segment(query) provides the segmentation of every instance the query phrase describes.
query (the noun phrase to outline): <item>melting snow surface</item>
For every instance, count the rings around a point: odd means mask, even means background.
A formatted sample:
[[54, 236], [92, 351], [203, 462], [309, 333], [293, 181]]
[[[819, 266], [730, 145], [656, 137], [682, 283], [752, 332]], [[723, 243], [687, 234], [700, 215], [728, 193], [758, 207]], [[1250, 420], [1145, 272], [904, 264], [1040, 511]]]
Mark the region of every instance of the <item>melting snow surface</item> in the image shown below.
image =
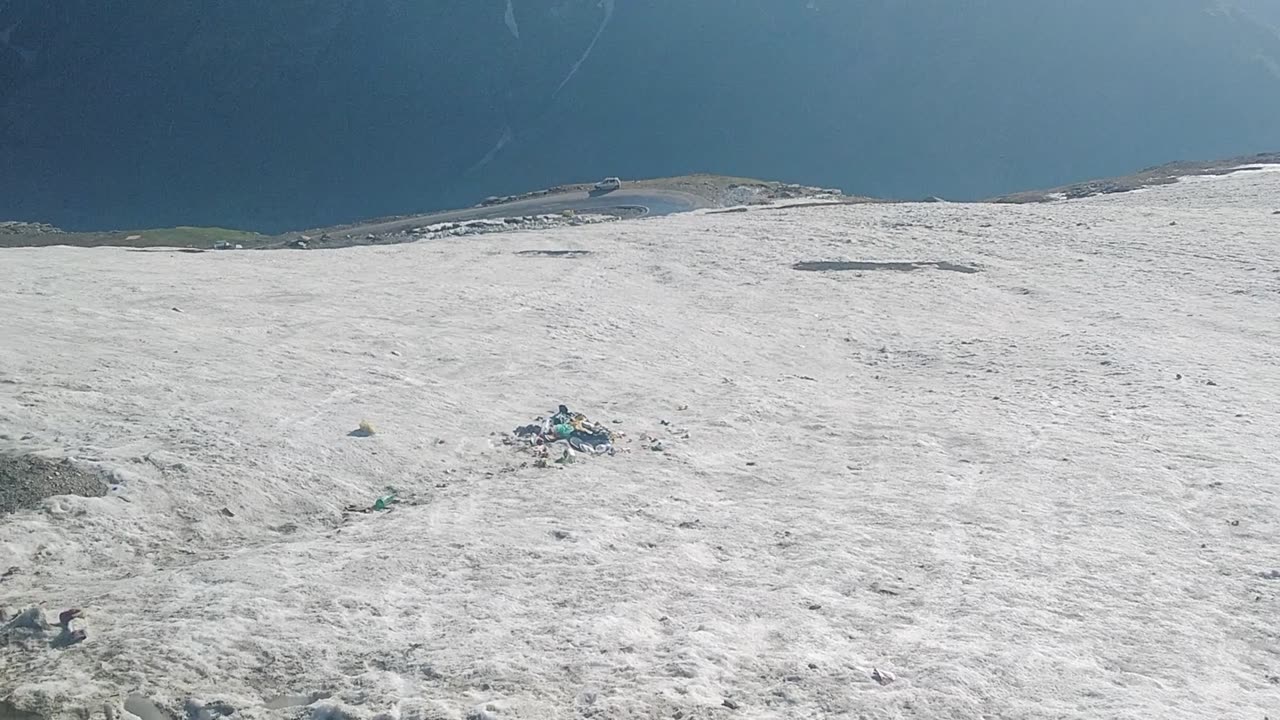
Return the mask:
[[[1280, 707], [1274, 618], [1280, 617], [1280, 449], [1280, 259], [1280, 173], [1241, 173], [1129, 194], [1042, 205], [896, 204], [697, 214], [568, 229], [346, 250], [185, 254], [61, 248], [0, 251], [0, 449], [66, 455], [105, 467], [119, 484], [107, 498], [58, 498], [0, 521], [0, 605], [84, 610], [88, 640], [69, 648], [0, 646], [0, 706], [49, 716], [319, 718], [805, 717], [1260, 718]], [[628, 434], [623, 453], [551, 470], [531, 467], [496, 436], [563, 402]], [[981, 272], [794, 272], [793, 263], [822, 260], [962, 263]], [[345, 506], [369, 507], [391, 485], [403, 500], [388, 513], [342, 513]], [[575, 259], [517, 255], [535, 249], [591, 249]], [[662, 438], [665, 453], [641, 448], [641, 434]], [[377, 430], [370, 438], [348, 435], [364, 419]]]

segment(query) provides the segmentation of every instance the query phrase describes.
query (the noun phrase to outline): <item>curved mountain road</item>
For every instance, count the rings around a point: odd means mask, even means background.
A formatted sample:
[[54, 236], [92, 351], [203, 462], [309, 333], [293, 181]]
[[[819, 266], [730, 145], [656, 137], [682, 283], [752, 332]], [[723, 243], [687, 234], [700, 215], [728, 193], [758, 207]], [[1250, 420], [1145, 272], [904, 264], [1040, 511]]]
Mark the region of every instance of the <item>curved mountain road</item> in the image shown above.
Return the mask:
[[547, 195], [494, 205], [433, 213], [363, 223], [328, 230], [329, 234], [357, 235], [394, 233], [433, 224], [559, 213], [569, 210], [576, 212], [603, 211], [622, 208], [644, 208], [644, 215], [663, 215], [689, 211], [713, 206], [704, 199], [694, 194], [672, 190], [625, 187], [608, 193], [570, 192]]

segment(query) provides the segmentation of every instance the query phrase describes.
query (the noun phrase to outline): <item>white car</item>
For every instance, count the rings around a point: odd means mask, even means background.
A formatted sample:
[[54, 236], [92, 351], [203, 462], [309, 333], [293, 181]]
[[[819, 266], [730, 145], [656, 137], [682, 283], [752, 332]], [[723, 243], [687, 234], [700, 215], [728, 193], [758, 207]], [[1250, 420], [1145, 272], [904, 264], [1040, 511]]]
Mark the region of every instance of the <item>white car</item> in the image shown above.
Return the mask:
[[608, 177], [594, 185], [595, 190], [608, 192], [619, 189], [622, 183], [620, 179], [616, 177]]

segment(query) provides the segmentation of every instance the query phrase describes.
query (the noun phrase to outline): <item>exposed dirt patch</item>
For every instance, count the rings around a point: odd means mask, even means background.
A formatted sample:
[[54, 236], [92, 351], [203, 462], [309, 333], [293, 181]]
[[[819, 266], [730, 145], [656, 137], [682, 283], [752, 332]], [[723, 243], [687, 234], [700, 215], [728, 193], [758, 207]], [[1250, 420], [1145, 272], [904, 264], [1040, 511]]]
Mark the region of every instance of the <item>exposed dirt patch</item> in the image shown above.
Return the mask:
[[67, 460], [55, 461], [31, 455], [0, 455], [0, 515], [23, 509], [36, 508], [43, 499], [59, 495], [76, 495], [88, 497], [99, 497], [106, 494], [109, 486], [98, 473], [86, 470]]
[[1213, 161], [1191, 162], [1176, 162], [1149, 168], [1127, 176], [1093, 180], [1048, 189], [1022, 192], [991, 198], [989, 202], [1018, 204], [1046, 202], [1063, 199], [1077, 199], [1105, 194], [1123, 193], [1145, 188], [1176, 183], [1183, 177], [1225, 175], [1237, 172], [1260, 169], [1259, 165], [1280, 164], [1280, 153], [1262, 153], [1255, 155]]
[[84, 247], [167, 248], [215, 249], [252, 248], [266, 246], [273, 238], [258, 233], [213, 227], [179, 227], [138, 230], [88, 232], [70, 232], [44, 225], [26, 223], [0, 222], [0, 248], [65, 246]]
[[842, 205], [873, 204], [896, 204], [904, 201], [856, 196], [845, 196], [837, 199], [785, 204], [781, 205], [771, 205], [757, 208], [758, 211], [785, 211], [814, 208], [827, 208]]
[[753, 202], [751, 207], [737, 207], [720, 210], [711, 210], [706, 214], [721, 214], [732, 213], [789, 211], [812, 208], [827, 208], [850, 205], [867, 204], [895, 204], [903, 201], [857, 196], [841, 196], [821, 200], [806, 202], [797, 202], [785, 204], [764, 204]]
[[519, 256], [537, 256], [567, 258], [576, 258], [591, 254], [591, 251], [585, 250], [527, 250], [514, 253]]
[[928, 267], [932, 267], [940, 270], [970, 274], [980, 272], [975, 268], [942, 261], [926, 262], [882, 262], [860, 261], [807, 261], [795, 263], [793, 269], [803, 271], [820, 272], [843, 271], [874, 271], [878, 270], [899, 271], [912, 271]]
[[[841, 196], [843, 192], [834, 188], [825, 188], [751, 178], [705, 174], [694, 174], [685, 176], [632, 180], [624, 179], [624, 186], [684, 192], [701, 198], [712, 206], [719, 206], [743, 203], [765, 203], [783, 199], [801, 198], [817, 195]], [[490, 197], [479, 203], [476, 207], [486, 207], [563, 193], [584, 192], [594, 195], [608, 193], [595, 190], [593, 182], [561, 185], [539, 190], [514, 195]]]

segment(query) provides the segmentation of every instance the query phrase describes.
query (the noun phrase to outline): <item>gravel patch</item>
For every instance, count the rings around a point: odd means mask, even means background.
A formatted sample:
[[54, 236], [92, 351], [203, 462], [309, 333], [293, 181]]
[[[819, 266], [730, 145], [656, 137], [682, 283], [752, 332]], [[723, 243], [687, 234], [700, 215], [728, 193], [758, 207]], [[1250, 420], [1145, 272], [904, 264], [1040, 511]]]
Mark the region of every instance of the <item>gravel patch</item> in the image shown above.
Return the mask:
[[60, 495], [76, 495], [88, 497], [98, 497], [106, 494], [108, 486], [98, 474], [81, 469], [68, 460], [56, 461], [30, 455], [0, 455], [0, 515], [37, 507], [43, 499]]

